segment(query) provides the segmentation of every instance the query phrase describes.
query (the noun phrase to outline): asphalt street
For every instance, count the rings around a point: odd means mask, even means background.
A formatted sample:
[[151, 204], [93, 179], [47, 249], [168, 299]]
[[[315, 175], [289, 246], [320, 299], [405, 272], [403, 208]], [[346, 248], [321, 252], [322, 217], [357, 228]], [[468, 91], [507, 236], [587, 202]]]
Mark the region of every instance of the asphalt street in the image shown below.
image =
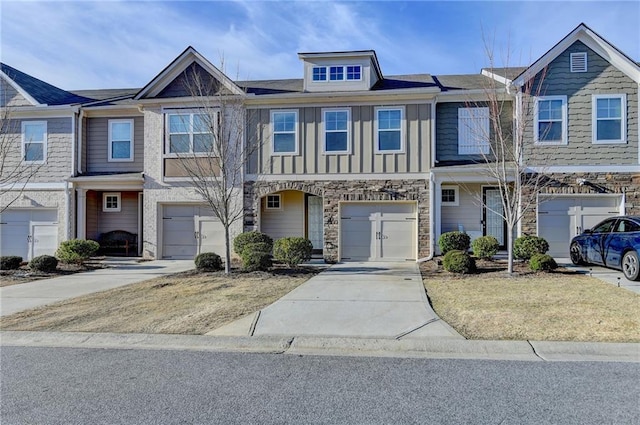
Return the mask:
[[1, 424], [12, 424], [253, 424], [534, 424], [640, 424], [640, 364], [600, 362], [548, 362], [312, 356], [189, 351], [24, 347], [3, 346], [1, 354]]

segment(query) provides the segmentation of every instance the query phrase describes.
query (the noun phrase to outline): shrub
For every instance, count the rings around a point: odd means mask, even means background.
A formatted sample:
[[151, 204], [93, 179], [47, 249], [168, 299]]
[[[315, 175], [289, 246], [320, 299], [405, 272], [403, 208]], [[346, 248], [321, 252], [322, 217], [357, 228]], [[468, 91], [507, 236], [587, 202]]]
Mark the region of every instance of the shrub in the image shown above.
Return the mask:
[[276, 240], [273, 251], [274, 258], [286, 264], [290, 267], [294, 267], [305, 261], [310, 261], [313, 247], [312, 244], [308, 239], [301, 237], [287, 237]]
[[15, 270], [19, 268], [23, 260], [23, 258], [19, 256], [4, 256], [0, 257], [0, 270]]
[[529, 260], [533, 255], [537, 253], [544, 254], [548, 251], [549, 247], [548, 242], [543, 238], [535, 236], [522, 236], [515, 239], [514, 245], [513, 252], [516, 258], [525, 260]]
[[223, 269], [222, 258], [218, 254], [211, 252], [206, 252], [198, 255], [195, 259], [195, 263], [197, 271], [218, 271]]
[[558, 266], [556, 262], [550, 255], [546, 254], [537, 253], [532, 255], [529, 261], [529, 266], [532, 271], [550, 271], [556, 269]]
[[249, 244], [258, 243], [263, 243], [268, 244], [269, 248], [266, 252], [271, 252], [273, 245], [273, 239], [269, 236], [263, 233], [256, 231], [251, 231], [240, 234], [235, 237], [233, 244], [234, 250], [238, 255], [242, 256], [243, 251], [245, 246]]
[[451, 250], [444, 256], [443, 263], [445, 270], [454, 273], [468, 274], [476, 271], [475, 260], [469, 254], [463, 251], [459, 250]]
[[58, 259], [52, 256], [46, 255], [42, 255], [34, 258], [29, 262], [29, 267], [30, 269], [42, 272], [47, 272], [47, 273], [55, 271], [57, 267], [58, 263]]
[[470, 244], [470, 237], [466, 233], [457, 231], [443, 233], [439, 238], [438, 244], [443, 255], [447, 253], [452, 250], [468, 251]]
[[74, 263], [81, 264], [86, 260], [95, 255], [99, 249], [99, 244], [95, 241], [90, 240], [72, 239], [61, 243], [55, 255], [62, 263]]
[[263, 242], [258, 242], [256, 243], [250, 243], [245, 245], [243, 249], [243, 251], [259, 252], [263, 252], [268, 254], [272, 254], [271, 253], [273, 247], [271, 244]]
[[241, 255], [242, 263], [243, 263], [242, 268], [245, 271], [265, 271], [269, 269], [272, 265], [272, 258], [270, 254], [266, 252], [256, 251], [245, 249]]
[[499, 248], [499, 242], [495, 237], [491, 236], [483, 236], [476, 239], [472, 242], [472, 249], [475, 256], [479, 258], [486, 259], [491, 259], [497, 252]]

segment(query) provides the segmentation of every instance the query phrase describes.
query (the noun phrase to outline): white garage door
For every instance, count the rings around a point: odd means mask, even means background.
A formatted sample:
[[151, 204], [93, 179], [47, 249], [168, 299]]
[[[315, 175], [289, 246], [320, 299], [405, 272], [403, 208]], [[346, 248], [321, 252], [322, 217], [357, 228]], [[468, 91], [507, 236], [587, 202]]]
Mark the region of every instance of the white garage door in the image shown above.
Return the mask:
[[224, 229], [222, 225], [209, 208], [203, 205], [164, 205], [163, 210], [163, 247], [162, 254], [163, 258], [178, 259], [192, 259], [201, 252], [214, 252], [224, 257]]
[[0, 256], [15, 255], [22, 257], [26, 261], [40, 255], [54, 255], [58, 245], [58, 233], [57, 210], [53, 209], [9, 209], [0, 214]]
[[569, 257], [569, 245], [572, 238], [586, 229], [591, 228], [598, 223], [608, 217], [620, 215], [620, 206], [621, 200], [620, 196], [583, 196], [581, 197], [556, 197], [540, 203], [538, 210], [538, 235], [549, 242], [549, 254], [555, 257]]
[[416, 203], [393, 202], [383, 203], [356, 202], [340, 204], [340, 231], [341, 261], [393, 261], [416, 260]]

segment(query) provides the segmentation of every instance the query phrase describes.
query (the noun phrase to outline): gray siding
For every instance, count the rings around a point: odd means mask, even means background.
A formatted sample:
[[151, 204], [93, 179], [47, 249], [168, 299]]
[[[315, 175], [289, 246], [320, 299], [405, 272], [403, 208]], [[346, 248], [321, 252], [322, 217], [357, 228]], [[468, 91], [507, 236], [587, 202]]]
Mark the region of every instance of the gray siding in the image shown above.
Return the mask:
[[90, 173], [111, 172], [139, 172], [143, 171], [144, 165], [144, 126], [143, 117], [134, 117], [134, 161], [130, 162], [108, 162], [108, 121], [111, 119], [132, 119], [132, 117], [114, 117], [104, 118], [100, 118], [88, 118], [85, 123], [86, 135], [86, 147], [83, 151], [83, 156], [86, 155], [86, 172]]
[[14, 88], [4, 80], [0, 80], [0, 107], [11, 107], [30, 106], [34, 106], [25, 98]]
[[138, 192], [121, 192], [121, 211], [117, 212], [103, 212], [103, 196], [104, 192], [88, 191], [87, 193], [86, 234], [87, 238], [97, 240], [101, 233], [117, 230], [124, 230], [136, 234], [138, 233]]
[[465, 232], [482, 232], [482, 205], [480, 200], [482, 195], [482, 189], [480, 184], [466, 184], [462, 185], [452, 184], [444, 184], [441, 186], [458, 186], [459, 202], [459, 206], [447, 206], [443, 205], [441, 208], [441, 232], [459, 231], [459, 226], [462, 226]]
[[216, 94], [220, 85], [218, 81], [214, 78], [198, 64], [194, 63], [164, 88], [156, 97], [161, 98], [190, 97], [194, 93], [210, 93], [212, 96]]
[[[568, 144], [556, 146], [534, 146], [532, 142], [525, 145], [525, 160], [530, 165], [625, 165], [638, 163], [638, 85], [632, 80], [581, 42], [577, 41], [550, 64], [543, 79], [538, 75], [533, 92], [535, 94], [540, 83], [540, 95], [566, 95], [568, 108]], [[592, 144], [592, 94], [627, 94], [627, 144]], [[588, 71], [583, 73], [570, 73], [570, 53], [587, 51]], [[533, 141], [533, 118], [528, 124], [527, 136]]]
[[[453, 102], [451, 103], [440, 103], [436, 105], [436, 160], [442, 164], [447, 162], [464, 163], [471, 163], [484, 162], [485, 158], [481, 155], [458, 155], [458, 109], [472, 107], [486, 107], [487, 103], [477, 103]], [[505, 102], [502, 104], [501, 117], [501, 123], [504, 140], [512, 141], [512, 119], [513, 115], [511, 102]], [[496, 139], [495, 130], [491, 124], [490, 129], [490, 138], [495, 147]]]
[[389, 153], [381, 154], [375, 153], [375, 117], [374, 106], [351, 106], [351, 154], [325, 154], [322, 137], [322, 107], [282, 108], [289, 110], [293, 109], [298, 111], [299, 155], [272, 156], [270, 117], [271, 109], [248, 110], [248, 131], [247, 138], [250, 144], [256, 144], [256, 138], [261, 141], [249, 164], [249, 173], [272, 174], [329, 174], [390, 173], [428, 172], [430, 161], [429, 154], [431, 133], [430, 104], [396, 105], [405, 107], [404, 153]]
[[[33, 119], [25, 120], [11, 120], [6, 135], [3, 135], [9, 143], [9, 150], [6, 155], [3, 170], [8, 172], [24, 167], [33, 167], [36, 173], [28, 182], [60, 182], [69, 177], [72, 172], [72, 117], [66, 118]], [[22, 121], [47, 121], [47, 137], [46, 162], [41, 165], [21, 165], [22, 155]]]
[[98, 240], [100, 232], [98, 230], [98, 196], [103, 196], [99, 193], [94, 191], [88, 191], [86, 195], [86, 239]]

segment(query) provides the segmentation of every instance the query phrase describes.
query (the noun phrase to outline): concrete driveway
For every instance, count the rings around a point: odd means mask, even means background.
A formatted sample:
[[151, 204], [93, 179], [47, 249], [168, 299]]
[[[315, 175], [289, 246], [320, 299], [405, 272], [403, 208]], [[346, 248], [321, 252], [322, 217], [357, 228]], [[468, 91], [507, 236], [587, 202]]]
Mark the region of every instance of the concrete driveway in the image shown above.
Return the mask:
[[629, 290], [636, 293], [640, 294], [640, 281], [629, 281], [624, 275], [622, 271], [602, 267], [595, 265], [577, 266], [573, 264], [569, 258], [556, 258], [558, 265], [586, 274], [603, 281]]
[[195, 268], [193, 260], [158, 260], [139, 263], [130, 258], [114, 258], [107, 261], [108, 268], [19, 284], [0, 288], [0, 316], [4, 316], [25, 310], [88, 294], [102, 291], [154, 278]]
[[463, 338], [438, 318], [428, 303], [417, 264], [408, 262], [396, 263], [368, 262], [337, 264], [315, 276], [282, 298], [256, 314], [211, 332], [210, 335], [255, 335], [318, 336], [404, 339], [430, 336]]

